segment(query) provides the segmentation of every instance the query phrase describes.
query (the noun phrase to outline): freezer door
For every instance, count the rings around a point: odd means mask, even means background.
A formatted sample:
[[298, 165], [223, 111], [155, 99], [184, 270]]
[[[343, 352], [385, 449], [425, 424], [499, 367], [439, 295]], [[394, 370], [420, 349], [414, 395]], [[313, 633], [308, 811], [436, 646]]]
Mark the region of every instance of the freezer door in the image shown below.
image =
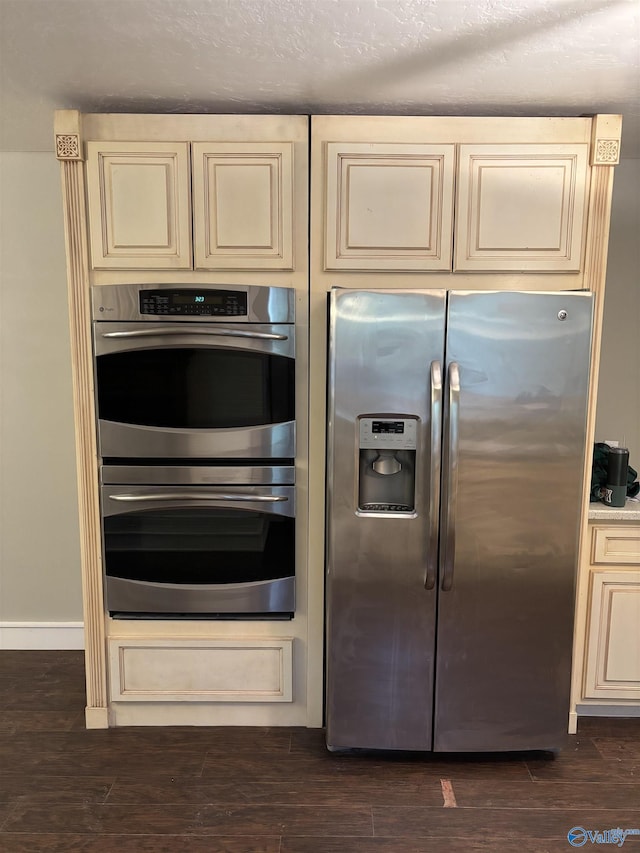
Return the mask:
[[447, 330], [442, 513], [438, 619], [434, 750], [443, 751], [555, 750], [562, 747], [567, 732], [577, 549], [584, 460], [593, 298], [587, 293], [450, 293]]
[[[330, 749], [359, 748], [427, 750], [431, 748], [433, 694], [438, 505], [441, 419], [439, 378], [444, 346], [445, 292], [333, 290], [330, 299], [330, 333], [328, 423], [327, 646], [327, 744]], [[358, 510], [359, 445], [364, 439], [363, 415], [371, 427], [376, 418], [405, 419], [415, 437], [415, 506], [403, 511], [401, 503], [392, 511]], [[380, 487], [403, 474], [389, 457], [371, 465]]]

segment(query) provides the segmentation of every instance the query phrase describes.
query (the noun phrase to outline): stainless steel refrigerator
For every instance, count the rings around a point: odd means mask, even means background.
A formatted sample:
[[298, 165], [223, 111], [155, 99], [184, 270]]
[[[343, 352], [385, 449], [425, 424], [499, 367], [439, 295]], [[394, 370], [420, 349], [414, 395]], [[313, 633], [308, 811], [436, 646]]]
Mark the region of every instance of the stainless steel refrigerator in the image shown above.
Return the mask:
[[334, 289], [330, 294], [327, 507], [327, 668], [326, 701], [327, 746], [332, 750], [355, 748], [450, 751], [558, 750], [564, 744], [568, 723], [575, 578], [584, 460], [593, 299], [589, 293], [468, 292]]

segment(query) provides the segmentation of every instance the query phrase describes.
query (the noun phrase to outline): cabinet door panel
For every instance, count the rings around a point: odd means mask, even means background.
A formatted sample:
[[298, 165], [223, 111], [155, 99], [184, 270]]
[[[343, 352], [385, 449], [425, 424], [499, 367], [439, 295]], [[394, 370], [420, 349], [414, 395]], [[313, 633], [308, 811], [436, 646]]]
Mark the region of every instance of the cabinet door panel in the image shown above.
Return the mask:
[[87, 175], [92, 265], [96, 269], [170, 269], [191, 267], [191, 228], [189, 178], [189, 155], [187, 143], [109, 143], [87, 142]]
[[640, 571], [623, 570], [619, 571], [593, 571], [591, 577], [591, 604], [587, 650], [585, 698], [640, 699]]
[[325, 270], [449, 270], [451, 266], [451, 247], [454, 159], [455, 145], [442, 145], [367, 143], [327, 143], [327, 179], [325, 253]]
[[126, 639], [116, 638], [109, 641], [109, 658], [112, 701], [229, 702], [292, 702], [292, 638], [212, 639]]
[[193, 143], [194, 216], [195, 260], [198, 269], [269, 269], [293, 270], [293, 143], [260, 143]]
[[460, 145], [455, 234], [455, 269], [485, 271], [578, 271], [581, 267], [587, 181], [587, 145], [546, 144], [542, 145]]
[[619, 526], [617, 527], [595, 527], [592, 532], [592, 548], [591, 563], [596, 564], [631, 564], [640, 565], [640, 528]]

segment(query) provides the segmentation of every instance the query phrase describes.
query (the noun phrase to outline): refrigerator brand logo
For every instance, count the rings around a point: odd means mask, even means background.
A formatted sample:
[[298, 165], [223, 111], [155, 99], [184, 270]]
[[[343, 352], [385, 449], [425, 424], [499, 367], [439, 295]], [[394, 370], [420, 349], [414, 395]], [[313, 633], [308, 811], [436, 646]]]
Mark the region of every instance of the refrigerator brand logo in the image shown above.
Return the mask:
[[567, 835], [569, 843], [574, 847], [583, 847], [589, 842], [592, 844], [611, 844], [622, 847], [628, 835], [640, 835], [640, 829], [628, 829], [614, 828], [602, 831], [590, 830], [578, 826], [572, 828]]

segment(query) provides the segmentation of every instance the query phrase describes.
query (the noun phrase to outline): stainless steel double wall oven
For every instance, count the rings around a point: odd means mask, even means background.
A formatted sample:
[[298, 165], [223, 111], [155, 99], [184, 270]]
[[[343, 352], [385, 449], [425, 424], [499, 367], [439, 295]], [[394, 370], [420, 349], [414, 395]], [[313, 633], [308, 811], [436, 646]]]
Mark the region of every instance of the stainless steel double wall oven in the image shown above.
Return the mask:
[[101, 458], [101, 497], [106, 607], [113, 616], [291, 617], [295, 606], [295, 292], [287, 288], [231, 285], [184, 286], [166, 285], [106, 285], [93, 288], [93, 331], [99, 454]]

